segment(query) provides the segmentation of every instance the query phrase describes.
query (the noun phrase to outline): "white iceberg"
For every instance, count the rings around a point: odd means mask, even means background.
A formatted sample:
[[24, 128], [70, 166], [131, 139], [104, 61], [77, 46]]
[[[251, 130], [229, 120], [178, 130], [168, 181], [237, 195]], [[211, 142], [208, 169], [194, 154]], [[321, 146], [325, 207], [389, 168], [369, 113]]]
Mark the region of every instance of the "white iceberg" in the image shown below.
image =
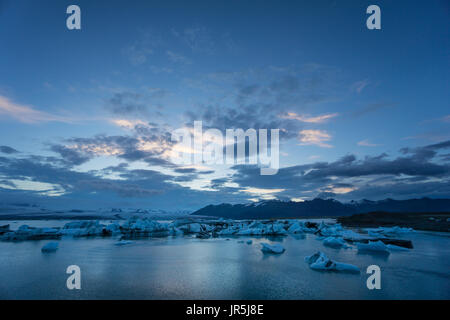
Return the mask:
[[386, 246], [389, 251], [410, 251], [410, 249], [403, 247], [391, 244], [387, 244]]
[[393, 236], [400, 235], [402, 234], [415, 232], [416, 231], [412, 228], [402, 227], [395, 226], [393, 227], [385, 227], [371, 228], [367, 228], [366, 230], [370, 235], [375, 236]]
[[230, 226], [230, 227], [225, 228], [218, 232], [218, 235], [232, 235], [238, 232], [239, 230]]
[[318, 251], [318, 252], [310, 256], [305, 257], [305, 262], [307, 262], [311, 269], [323, 271], [335, 271], [342, 272], [359, 273], [360, 269], [353, 265], [334, 261], [330, 259], [322, 252]]
[[74, 221], [72, 222], [66, 223], [60, 233], [63, 235], [70, 235], [75, 237], [92, 236], [97, 236], [106, 235], [104, 231], [106, 227], [98, 221]]
[[269, 253], [280, 254], [284, 252], [285, 250], [285, 249], [282, 245], [278, 244], [275, 244], [271, 245], [267, 243], [261, 243], [262, 246], [261, 251], [265, 253]]
[[357, 246], [358, 250], [363, 251], [385, 252], [390, 252], [388, 251], [388, 247], [380, 240], [378, 241], [370, 241], [367, 243], [358, 243]]
[[0, 236], [0, 240], [5, 241], [14, 241], [35, 240], [58, 239], [61, 237], [59, 228], [40, 228], [30, 227], [27, 225], [22, 225], [15, 231], [8, 230]]
[[334, 248], [348, 248], [349, 246], [348, 247], [346, 243], [342, 238], [332, 237], [328, 237], [323, 240], [323, 244], [326, 246]]
[[305, 231], [303, 225], [296, 221], [297, 222], [292, 223], [287, 230], [287, 232], [291, 234], [295, 234], [304, 233]]

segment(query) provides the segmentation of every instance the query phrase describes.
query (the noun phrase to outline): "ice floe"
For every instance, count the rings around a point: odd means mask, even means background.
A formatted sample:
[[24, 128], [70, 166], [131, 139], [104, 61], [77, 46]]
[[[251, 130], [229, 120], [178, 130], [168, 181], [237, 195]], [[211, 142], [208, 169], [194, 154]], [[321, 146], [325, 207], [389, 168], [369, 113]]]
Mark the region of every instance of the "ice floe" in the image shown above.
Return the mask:
[[41, 248], [42, 253], [43, 252], [53, 252], [57, 250], [59, 246], [58, 242], [50, 242], [46, 244]]
[[364, 251], [383, 252], [389, 252], [388, 249], [388, 247], [380, 240], [376, 241], [370, 241], [367, 243], [357, 243], [357, 247], [359, 251]]
[[411, 233], [416, 231], [412, 228], [408, 228], [404, 227], [393, 226], [395, 227], [384, 227], [372, 228], [368, 228], [364, 229], [368, 232], [369, 235], [376, 237], [382, 237], [397, 236], [403, 234]]
[[285, 249], [282, 245], [278, 244], [274, 244], [272, 245], [264, 242], [260, 244], [262, 245], [261, 251], [265, 253], [281, 254], [282, 253], [286, 250]]
[[389, 251], [410, 251], [410, 249], [403, 247], [391, 244], [387, 244], [386, 246]]
[[322, 252], [319, 251], [314, 254], [310, 256], [305, 257], [305, 262], [309, 264], [310, 268], [314, 270], [329, 271], [347, 272], [352, 273], [359, 273], [360, 269], [356, 266], [349, 264], [334, 261], [330, 259]]
[[10, 230], [4, 233], [0, 236], [0, 240], [5, 241], [14, 241], [35, 240], [42, 240], [59, 239], [61, 236], [59, 232], [59, 229], [55, 228], [40, 228], [30, 227], [27, 225], [22, 225], [15, 231]]
[[115, 243], [113, 244], [117, 246], [121, 246], [128, 245], [134, 243], [133, 241], [125, 240], [121, 240]]
[[332, 236], [328, 237], [323, 240], [323, 244], [326, 246], [334, 248], [350, 248], [342, 238], [334, 237], [330, 237]]

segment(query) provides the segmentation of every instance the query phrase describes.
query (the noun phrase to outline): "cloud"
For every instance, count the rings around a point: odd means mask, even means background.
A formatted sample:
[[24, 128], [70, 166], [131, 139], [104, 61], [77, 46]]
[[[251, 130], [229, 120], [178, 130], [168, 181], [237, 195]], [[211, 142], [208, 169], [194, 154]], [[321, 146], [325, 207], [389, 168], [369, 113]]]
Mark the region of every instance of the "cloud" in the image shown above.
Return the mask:
[[174, 63], [186, 64], [190, 64], [192, 63], [189, 59], [182, 55], [169, 50], [165, 52], [166, 53], [170, 61]]
[[358, 94], [362, 92], [370, 83], [368, 79], [363, 80], [359, 81], [358, 81], [352, 84], [351, 86], [351, 90], [357, 92]]
[[141, 125], [145, 126], [149, 124], [148, 123], [144, 121], [137, 119], [133, 120], [121, 119], [111, 119], [110, 122], [122, 128], [128, 129], [131, 130], [135, 128], [136, 126]]
[[447, 115], [443, 117], [441, 119], [442, 122], [450, 123], [450, 115]]
[[316, 145], [320, 147], [329, 148], [333, 146], [324, 142], [330, 141], [332, 137], [326, 131], [309, 129], [307, 130], [301, 130], [299, 133], [299, 140], [301, 143], [301, 145]]
[[[416, 148], [402, 148], [402, 155], [392, 159], [386, 154], [358, 159], [355, 155], [350, 154], [332, 162], [320, 162], [281, 168], [276, 175], [268, 177], [260, 175], [258, 166], [240, 165], [232, 167], [235, 172], [228, 181], [238, 184], [241, 188], [286, 189], [276, 196], [282, 196], [306, 198], [312, 198], [323, 192], [331, 193], [341, 199], [360, 199], [365, 196], [379, 199], [388, 196], [406, 198], [416, 196], [450, 196], [450, 188], [446, 186], [440, 190], [433, 188], [438, 186], [442, 187], [446, 183], [450, 185], [450, 165], [439, 162], [442, 157], [446, 155], [437, 153], [450, 148], [450, 140], [435, 144]], [[216, 181], [219, 185], [226, 182]]]
[[112, 97], [107, 100], [105, 105], [106, 109], [114, 114], [122, 116], [146, 116], [150, 115], [150, 112], [156, 108], [161, 108], [161, 100], [166, 96], [166, 91], [160, 88], [151, 88], [143, 92], [139, 93], [128, 91], [116, 92]]
[[0, 152], [7, 154], [11, 154], [18, 153], [20, 152], [15, 149], [11, 147], [7, 146], [0, 146]]
[[62, 145], [51, 145], [50, 150], [54, 152], [59, 154], [62, 158], [69, 166], [80, 165], [88, 161], [93, 158], [93, 154], [85, 153], [81, 152], [74, 148], [67, 147]]
[[287, 139], [296, 138], [305, 123], [321, 123], [336, 116], [336, 114], [328, 114], [316, 116], [299, 116], [295, 120], [295, 115], [303, 115], [307, 109], [317, 104], [335, 100], [344, 90], [339, 84], [340, 73], [333, 68], [319, 65], [303, 65], [280, 68], [271, 67], [263, 69], [253, 68], [237, 71], [213, 73], [194, 79], [186, 79], [184, 83], [194, 91], [208, 92], [209, 96], [213, 93], [213, 98], [206, 101], [199, 101], [195, 109], [191, 109], [185, 113], [189, 121], [203, 120], [205, 126], [224, 130], [230, 128], [255, 128], [280, 129], [280, 139]]
[[[70, 144], [52, 148], [61, 158], [39, 156], [35, 155], [19, 157], [0, 157], [0, 200], [22, 199], [46, 201], [50, 198], [64, 206], [70, 201], [78, 206], [84, 205], [99, 206], [102, 202], [109, 206], [118, 203], [134, 206], [138, 203], [150, 203], [154, 206], [200, 207], [207, 203], [236, 202], [248, 201], [248, 197], [262, 199], [310, 199], [317, 196], [334, 197], [343, 200], [367, 198], [378, 199], [387, 197], [406, 198], [425, 196], [442, 197], [450, 197], [450, 165], [440, 162], [441, 158], [450, 147], [450, 140], [414, 148], [402, 148], [400, 156], [392, 158], [385, 154], [361, 158], [351, 154], [331, 162], [318, 162], [281, 168], [275, 176], [261, 176], [258, 165], [241, 165], [233, 166], [231, 175], [212, 180], [208, 190], [195, 190], [187, 185], [203, 174], [208, 174], [212, 171], [187, 167], [172, 167], [174, 174], [164, 174], [155, 170], [145, 169], [135, 169], [126, 162], [99, 170], [84, 172], [74, 171], [70, 165], [83, 162], [85, 157], [95, 156], [97, 152], [104, 153], [102, 144], [107, 143], [123, 152], [135, 150], [140, 137], [116, 136], [97, 136], [93, 138], [72, 138], [72, 144], [88, 144], [86, 148], [69, 148]], [[157, 156], [149, 156], [145, 151], [143, 161], [156, 161], [161, 159]], [[130, 202], [120, 202], [130, 198]]]
[[149, 111], [147, 107], [142, 101], [142, 96], [139, 94], [131, 92], [121, 92], [119, 93], [115, 93], [112, 98], [108, 99], [106, 106], [112, 113], [121, 115], [140, 114], [145, 114]]
[[318, 116], [313, 117], [309, 117], [304, 115], [299, 115], [293, 112], [289, 112], [286, 114], [280, 115], [280, 118], [297, 120], [301, 122], [312, 123], [323, 123], [330, 119], [331, 119], [338, 116], [338, 113], [326, 114]]
[[366, 140], [359, 141], [357, 144], [358, 146], [369, 147], [376, 147], [381, 145], [377, 144], [370, 143], [368, 139], [364, 139]]
[[122, 52], [128, 59], [132, 65], [137, 66], [141, 65], [147, 62], [150, 55], [154, 54], [156, 48], [160, 46], [163, 42], [159, 35], [157, 33], [150, 30], [139, 30], [139, 35], [137, 39], [133, 42], [123, 48]]
[[354, 111], [352, 114], [354, 117], [358, 117], [363, 116], [370, 113], [375, 112], [379, 110], [384, 109], [395, 107], [395, 105], [391, 103], [386, 103], [382, 102], [384, 103], [371, 103], [366, 106], [365, 107]]
[[68, 117], [53, 115], [49, 113], [37, 110], [30, 106], [23, 105], [15, 103], [6, 97], [0, 95], [0, 114], [6, 115], [19, 121], [24, 123], [28, 123], [51, 122], [53, 121], [58, 122], [62, 122], [69, 123], [74, 121]]
[[275, 195], [281, 192], [285, 191], [285, 189], [270, 189], [254, 188], [248, 187], [243, 189], [239, 192], [244, 192], [250, 194], [251, 196], [255, 196], [258, 197], [253, 199], [255, 200], [259, 199], [266, 200], [271, 200], [276, 199]]
[[140, 65], [146, 62], [149, 55], [153, 54], [153, 50], [148, 48], [141, 48], [136, 45], [130, 45], [123, 49], [123, 52], [128, 58], [133, 65]]
[[122, 166], [121, 169], [116, 171], [120, 173], [121, 180], [106, 179], [101, 176], [101, 172], [80, 172], [74, 171], [67, 167], [61, 167], [51, 163], [46, 162], [41, 158], [32, 157], [19, 159], [13, 158], [9, 159], [0, 157], [0, 177], [6, 177], [8, 181], [14, 182], [13, 189], [28, 190], [32, 190], [42, 192], [46, 192], [53, 189], [48, 186], [56, 186], [60, 192], [59, 197], [65, 194], [78, 193], [103, 192], [112, 192], [122, 197], [145, 197], [160, 194], [167, 190], [173, 189], [173, 184], [166, 181], [171, 179], [171, 176], [162, 174], [156, 171], [150, 170], [128, 170], [126, 166]]

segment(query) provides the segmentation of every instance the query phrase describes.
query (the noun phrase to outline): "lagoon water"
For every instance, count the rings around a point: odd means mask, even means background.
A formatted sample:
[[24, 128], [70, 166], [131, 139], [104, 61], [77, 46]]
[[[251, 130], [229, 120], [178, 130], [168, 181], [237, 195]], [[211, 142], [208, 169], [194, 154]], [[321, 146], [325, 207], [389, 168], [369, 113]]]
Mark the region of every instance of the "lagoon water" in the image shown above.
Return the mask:
[[[274, 238], [248, 237], [227, 237], [203, 240], [192, 237], [175, 237], [135, 240], [131, 245], [115, 246], [116, 238], [64, 238], [59, 241], [59, 249], [52, 253], [41, 253], [41, 247], [49, 241], [0, 242], [0, 299], [450, 299], [450, 233], [418, 232], [401, 237], [413, 241], [414, 248], [408, 252], [393, 252], [389, 255], [371, 254], [361, 254], [353, 245], [351, 249], [335, 249], [326, 247], [312, 234], [296, 237], [290, 236]], [[327, 273], [311, 270], [303, 258], [319, 250], [323, 251], [330, 259], [356, 265], [362, 270], [360, 274]], [[381, 267], [381, 290], [367, 290], [365, 269], [372, 263]], [[81, 290], [68, 290], [66, 286], [66, 268], [70, 265], [78, 265], [81, 269]], [[287, 250], [279, 256], [263, 254], [260, 249], [262, 241], [282, 244]], [[0, 220], [0, 225], [10, 223], [13, 230], [23, 223], [32, 226], [61, 226], [67, 221], [22, 221], [13, 223]], [[249, 239], [254, 241], [250, 246], [244, 242]]]

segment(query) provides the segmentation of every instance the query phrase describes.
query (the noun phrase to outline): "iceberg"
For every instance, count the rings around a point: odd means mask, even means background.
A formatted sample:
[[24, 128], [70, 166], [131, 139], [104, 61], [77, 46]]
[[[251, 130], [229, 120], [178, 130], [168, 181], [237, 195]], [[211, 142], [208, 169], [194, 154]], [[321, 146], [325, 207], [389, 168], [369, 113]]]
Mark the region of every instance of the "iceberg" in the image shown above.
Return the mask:
[[282, 253], [286, 250], [285, 249], [282, 245], [278, 244], [271, 245], [267, 243], [261, 243], [262, 246], [261, 251], [265, 253], [281, 254]]
[[121, 240], [115, 243], [114, 244], [114, 245], [119, 246], [127, 245], [130, 244], [134, 243], [133, 241], [125, 240]]
[[386, 246], [389, 251], [410, 251], [410, 249], [403, 247], [391, 244], [387, 244]]
[[328, 237], [323, 240], [323, 244], [326, 246], [334, 248], [349, 248], [349, 246], [347, 246], [345, 241], [341, 238], [333, 237]]
[[108, 235], [108, 232], [105, 232], [106, 230], [104, 225], [99, 223], [99, 221], [74, 221], [72, 222], [66, 223], [61, 231], [61, 235], [68, 235], [76, 237], [93, 236], [97, 236]]
[[357, 247], [359, 251], [366, 251], [385, 252], [389, 252], [388, 249], [388, 247], [380, 240], [378, 241], [370, 241], [367, 243], [357, 243]]
[[370, 228], [364, 229], [371, 235], [377, 237], [390, 236], [394, 236], [407, 233], [412, 233], [416, 231], [412, 228], [402, 227], [395, 226], [393, 227], [386, 227]]
[[352, 273], [359, 273], [360, 269], [353, 265], [334, 261], [330, 259], [322, 252], [319, 251], [314, 254], [310, 256], [305, 257], [305, 262], [309, 264], [310, 268], [314, 270], [327, 271], [347, 272]]
[[5, 241], [13, 241], [36, 240], [41, 240], [60, 239], [61, 237], [60, 230], [57, 228], [40, 228], [30, 227], [27, 225], [22, 225], [15, 231], [7, 231], [0, 236], [0, 240]]
[[43, 252], [55, 252], [58, 248], [59, 244], [56, 242], [50, 242], [46, 244], [41, 248], [42, 253]]
[[295, 223], [291, 224], [287, 230], [288, 233], [293, 234], [304, 233], [305, 231], [303, 225], [299, 225], [301, 224], [298, 222], [293, 222]]
[[141, 219], [138, 217], [132, 217], [123, 224], [121, 229], [123, 234], [127, 235], [129, 237], [146, 237], [153, 236], [157, 237], [164, 236], [168, 236], [171, 232], [170, 228], [168, 223], [160, 223], [154, 220], [146, 218]]

